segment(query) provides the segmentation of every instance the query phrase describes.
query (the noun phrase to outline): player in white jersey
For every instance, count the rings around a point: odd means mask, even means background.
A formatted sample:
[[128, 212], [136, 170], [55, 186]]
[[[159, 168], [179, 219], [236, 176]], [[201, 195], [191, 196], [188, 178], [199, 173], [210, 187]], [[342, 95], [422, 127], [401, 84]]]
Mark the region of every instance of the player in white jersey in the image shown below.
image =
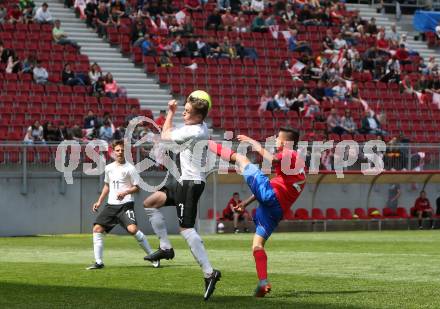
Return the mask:
[[[99, 214], [96, 219], [93, 228], [93, 241], [94, 247], [95, 263], [86, 269], [91, 270], [104, 268], [103, 258], [104, 238], [104, 232], [108, 233], [118, 224], [124, 227], [130, 234], [134, 236], [143, 250], [149, 255], [153, 252], [144, 234], [138, 229], [134, 209], [134, 199], [133, 194], [139, 191], [139, 186], [140, 177], [133, 165], [125, 161], [124, 150], [124, 144], [122, 140], [113, 142], [113, 149], [116, 157], [114, 162], [105, 166], [105, 184], [97, 202], [92, 205], [92, 211], [96, 213], [108, 194], [108, 201], [104, 208]], [[159, 268], [159, 263], [155, 261], [152, 265]]]
[[160, 239], [160, 249], [144, 258], [151, 262], [163, 259], [173, 259], [174, 251], [168, 237], [164, 217], [158, 209], [163, 206], [176, 206], [177, 216], [179, 220], [180, 232], [188, 244], [194, 257], [201, 267], [205, 278], [205, 285], [204, 300], [208, 299], [214, 291], [216, 283], [220, 280], [221, 275], [220, 271], [213, 269], [209, 261], [202, 239], [194, 228], [197, 212], [197, 205], [205, 185], [205, 174], [202, 170], [208, 154], [199, 148], [195, 151], [194, 147], [197, 142], [207, 140], [210, 135], [204, 120], [207, 115], [209, 107], [208, 101], [190, 95], [187, 100], [183, 114], [184, 126], [177, 129], [173, 128], [173, 120], [177, 107], [177, 103], [174, 99], [168, 103], [168, 111], [161, 135], [161, 139], [173, 141], [181, 145], [185, 144], [185, 149], [179, 153], [181, 166], [181, 176], [178, 180], [168, 184], [148, 197], [144, 202], [145, 210], [155, 233]]

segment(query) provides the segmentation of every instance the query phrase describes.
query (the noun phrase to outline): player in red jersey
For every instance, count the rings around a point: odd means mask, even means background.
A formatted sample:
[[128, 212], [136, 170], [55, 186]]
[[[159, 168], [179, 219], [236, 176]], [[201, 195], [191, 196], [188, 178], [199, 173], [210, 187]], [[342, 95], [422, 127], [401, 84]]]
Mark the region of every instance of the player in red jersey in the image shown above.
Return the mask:
[[257, 200], [259, 204], [253, 219], [256, 226], [256, 232], [253, 239], [253, 255], [255, 260], [257, 273], [259, 280], [255, 293], [255, 297], [263, 297], [271, 290], [271, 286], [267, 279], [267, 257], [264, 248], [266, 242], [283, 217], [283, 213], [287, 212], [303, 190], [305, 183], [304, 161], [299, 156], [296, 151], [288, 149], [289, 144], [293, 146], [298, 143], [299, 137], [298, 131], [291, 128], [281, 128], [276, 139], [276, 144], [277, 152], [273, 155], [262, 147], [260, 143], [244, 135], [240, 135], [237, 137], [239, 141], [248, 143], [267, 160], [273, 162], [276, 176], [270, 180], [256, 165], [252, 164], [246, 156], [236, 153], [220, 144], [210, 141], [209, 144], [209, 149], [225, 160], [235, 162], [240, 169], [253, 195], [239, 204], [235, 206], [236, 211], [243, 212], [248, 205]]

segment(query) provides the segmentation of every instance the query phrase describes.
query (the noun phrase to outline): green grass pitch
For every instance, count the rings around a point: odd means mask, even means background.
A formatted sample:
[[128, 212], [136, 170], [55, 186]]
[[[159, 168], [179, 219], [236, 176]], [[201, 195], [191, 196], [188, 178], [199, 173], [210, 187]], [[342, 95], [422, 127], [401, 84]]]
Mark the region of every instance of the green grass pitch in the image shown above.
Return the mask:
[[[427, 308], [440, 308], [440, 236], [438, 231], [399, 231], [395, 232], [284, 233], [275, 233], [267, 244], [269, 276], [273, 290], [265, 299], [255, 299], [252, 295], [257, 281], [251, 251], [251, 234], [203, 236], [212, 265], [224, 274], [212, 298], [206, 303], [202, 298], [204, 286], [201, 271], [181, 237], [173, 236], [171, 240], [176, 250], [176, 258], [172, 261], [164, 261], [161, 269], [155, 269], [143, 260], [144, 254], [132, 237], [107, 235], [105, 242], [104, 260], [106, 268], [100, 271], [86, 271], [85, 267], [93, 261], [92, 235], [43, 236], [37, 237], [0, 238], [0, 308], [230, 308]], [[157, 240], [149, 235], [151, 245], [157, 248]]]

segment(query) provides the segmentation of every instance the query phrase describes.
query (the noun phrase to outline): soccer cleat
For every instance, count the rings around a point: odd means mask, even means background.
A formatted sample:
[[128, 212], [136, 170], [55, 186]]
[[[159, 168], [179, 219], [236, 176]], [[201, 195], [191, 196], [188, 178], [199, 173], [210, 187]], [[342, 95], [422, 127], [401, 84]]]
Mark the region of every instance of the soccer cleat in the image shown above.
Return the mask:
[[93, 270], [102, 269], [104, 268], [104, 264], [102, 263], [103, 264], [99, 264], [95, 262], [95, 263], [85, 269], [88, 270]]
[[270, 283], [269, 283], [265, 280], [261, 281], [260, 281], [256, 288], [254, 296], [257, 297], [263, 297], [271, 291], [271, 287]]
[[163, 249], [159, 248], [157, 251], [149, 255], [144, 257], [144, 260], [151, 261], [149, 262], [158, 261], [162, 259], [171, 260], [174, 258], [175, 254], [173, 248], [169, 249]]
[[154, 260], [156, 261], [151, 261], [152, 266], [155, 268], [159, 268], [160, 266], [160, 260]]
[[239, 233], [239, 229], [237, 228], [235, 228], [234, 231], [235, 234], [238, 234]]
[[213, 293], [215, 289], [216, 285], [217, 282], [220, 281], [221, 276], [221, 272], [218, 270], [216, 270], [214, 269], [210, 277], [209, 278], [205, 278], [205, 288], [204, 299], [205, 301], [208, 300]]

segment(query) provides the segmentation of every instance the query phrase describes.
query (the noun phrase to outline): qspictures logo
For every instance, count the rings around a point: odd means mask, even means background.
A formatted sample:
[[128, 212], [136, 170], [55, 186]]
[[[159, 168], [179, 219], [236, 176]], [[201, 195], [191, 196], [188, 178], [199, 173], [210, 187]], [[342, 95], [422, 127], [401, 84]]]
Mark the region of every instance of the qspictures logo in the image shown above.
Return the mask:
[[[200, 140], [190, 139], [182, 143], [161, 140], [161, 130], [153, 120], [147, 117], [139, 116], [130, 121], [124, 136], [124, 146], [125, 160], [134, 165], [137, 171], [141, 173], [159, 164], [165, 169], [165, 177], [160, 184], [152, 185], [141, 179], [140, 188], [149, 192], [155, 192], [165, 184], [170, 176], [179, 181], [181, 176], [172, 154], [177, 155], [186, 150], [190, 150], [191, 156], [191, 166], [205, 173], [216, 171], [220, 174], [230, 174], [230, 162], [224, 161], [208, 150], [208, 140]], [[298, 154], [294, 168], [288, 158], [281, 160], [281, 171], [288, 176], [305, 172], [305, 163], [308, 157], [308, 174], [318, 174], [320, 169], [322, 156], [327, 152], [331, 152], [333, 157], [333, 170], [338, 178], [344, 178], [344, 170], [353, 165], [361, 158], [364, 162], [360, 164], [360, 170], [363, 175], [377, 175], [383, 172], [384, 168], [383, 155], [386, 149], [386, 144], [381, 140], [371, 140], [362, 145], [352, 140], [344, 140], [336, 143], [332, 140], [323, 142], [315, 141], [311, 143], [304, 141], [299, 142], [296, 148]], [[81, 155], [82, 147], [80, 142], [70, 140], [61, 142], [57, 148], [55, 164], [56, 169], [62, 173], [67, 184], [73, 184], [73, 172], [78, 168], [81, 161]], [[82, 169], [86, 175], [101, 175], [105, 172], [106, 159], [103, 153], [109, 151], [109, 144], [103, 140], [92, 140], [85, 145], [85, 155], [93, 162], [84, 162]], [[148, 142], [153, 144], [148, 156], [138, 163], [134, 163], [132, 151], [132, 147], [138, 147]], [[157, 133], [153, 137], [145, 135], [132, 145], [133, 136], [138, 126], [146, 123], [155, 128]], [[252, 151], [256, 151], [251, 143], [243, 141], [238, 144], [237, 153], [247, 155]], [[269, 136], [261, 146], [273, 154], [276, 150], [276, 136]], [[221, 142], [222, 146], [232, 148], [233, 132], [225, 132], [225, 140]], [[262, 171], [271, 171], [272, 163], [264, 159], [262, 166]], [[284, 148], [293, 149], [294, 145], [288, 143]], [[237, 166], [234, 172], [241, 173]]]

